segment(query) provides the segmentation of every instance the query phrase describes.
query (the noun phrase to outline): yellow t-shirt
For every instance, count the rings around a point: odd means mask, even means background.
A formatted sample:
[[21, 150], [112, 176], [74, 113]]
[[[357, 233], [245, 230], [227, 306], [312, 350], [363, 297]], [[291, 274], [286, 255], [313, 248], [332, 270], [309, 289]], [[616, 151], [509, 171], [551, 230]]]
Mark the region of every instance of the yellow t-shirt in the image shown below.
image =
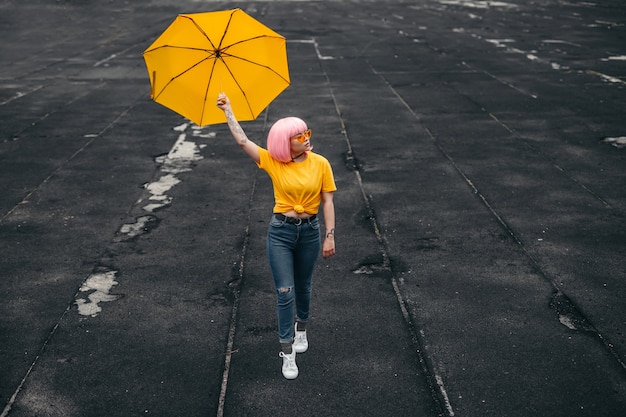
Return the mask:
[[257, 165], [271, 177], [274, 191], [275, 205], [273, 211], [277, 213], [283, 213], [293, 210], [299, 213], [317, 214], [321, 200], [321, 193], [337, 191], [331, 166], [327, 159], [320, 155], [309, 151], [306, 160], [300, 163], [284, 163], [272, 158], [267, 150], [259, 147], [260, 161]]

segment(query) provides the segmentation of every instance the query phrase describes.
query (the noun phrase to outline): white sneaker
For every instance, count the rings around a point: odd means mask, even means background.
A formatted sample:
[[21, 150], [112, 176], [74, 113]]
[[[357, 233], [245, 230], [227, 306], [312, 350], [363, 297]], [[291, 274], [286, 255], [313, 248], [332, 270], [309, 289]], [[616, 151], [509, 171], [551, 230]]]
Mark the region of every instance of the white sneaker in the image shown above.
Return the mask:
[[281, 351], [278, 355], [283, 358], [282, 372], [284, 377], [291, 380], [297, 378], [298, 374], [298, 368], [296, 364], [296, 351], [292, 348], [293, 349], [291, 354], [287, 354]]
[[308, 343], [306, 330], [302, 331], [298, 331], [297, 328], [297, 323], [295, 326], [295, 337], [293, 345], [293, 349], [298, 353], [303, 353], [307, 351], [308, 347]]

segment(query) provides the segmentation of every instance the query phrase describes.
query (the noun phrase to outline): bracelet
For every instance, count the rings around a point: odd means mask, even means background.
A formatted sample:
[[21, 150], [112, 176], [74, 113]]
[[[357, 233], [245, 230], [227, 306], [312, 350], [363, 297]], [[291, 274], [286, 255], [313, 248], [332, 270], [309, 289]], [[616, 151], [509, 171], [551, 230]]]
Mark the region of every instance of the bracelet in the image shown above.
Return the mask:
[[333, 236], [333, 238], [335, 234], [335, 230], [334, 228], [332, 229], [328, 232], [326, 233], [326, 237]]

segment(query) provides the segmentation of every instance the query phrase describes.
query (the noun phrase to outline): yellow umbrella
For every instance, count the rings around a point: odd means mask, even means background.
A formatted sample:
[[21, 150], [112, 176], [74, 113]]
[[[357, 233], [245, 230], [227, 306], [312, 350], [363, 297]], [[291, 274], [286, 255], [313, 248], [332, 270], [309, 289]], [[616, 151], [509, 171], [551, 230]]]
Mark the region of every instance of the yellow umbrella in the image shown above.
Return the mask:
[[221, 11], [178, 15], [172, 24], [143, 53], [151, 84], [151, 97], [157, 102], [189, 119], [200, 126], [226, 121], [223, 111], [215, 106], [217, 95], [223, 91], [229, 96], [233, 110], [239, 121], [254, 120], [290, 83], [287, 59], [285, 38], [245, 13], [240, 9]]

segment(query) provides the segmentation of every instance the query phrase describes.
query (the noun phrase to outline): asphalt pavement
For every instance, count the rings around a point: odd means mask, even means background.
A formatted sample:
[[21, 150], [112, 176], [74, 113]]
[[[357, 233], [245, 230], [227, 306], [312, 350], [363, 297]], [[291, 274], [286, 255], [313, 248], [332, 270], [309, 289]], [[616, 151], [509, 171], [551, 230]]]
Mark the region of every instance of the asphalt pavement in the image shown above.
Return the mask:
[[[9, 0], [0, 3], [0, 417], [195, 416], [319, 416], [618, 417], [626, 410], [626, 7], [621, 0], [582, 2], [556, 0], [288, 1], [244, 2], [151, 0], [142, 2]], [[296, 357], [301, 374], [291, 382], [281, 376], [272, 280], [265, 256], [265, 234], [273, 203], [270, 180], [237, 147], [224, 124], [199, 127], [150, 99], [150, 84], [141, 54], [179, 13], [209, 11], [239, 7], [287, 38], [291, 85], [254, 121], [241, 123], [250, 137], [262, 146], [272, 121], [292, 114], [303, 118], [313, 130], [314, 150], [330, 159], [336, 178], [337, 256], [319, 262], [315, 275], [309, 351]]]

